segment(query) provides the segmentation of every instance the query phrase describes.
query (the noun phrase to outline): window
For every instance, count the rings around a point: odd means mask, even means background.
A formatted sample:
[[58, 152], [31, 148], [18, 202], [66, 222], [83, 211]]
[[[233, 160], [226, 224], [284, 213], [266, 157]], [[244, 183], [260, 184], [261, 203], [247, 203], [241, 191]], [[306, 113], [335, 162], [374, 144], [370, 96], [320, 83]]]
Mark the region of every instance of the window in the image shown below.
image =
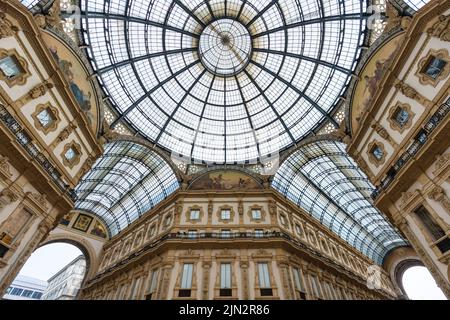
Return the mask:
[[[148, 295], [147, 296], [147, 300], [150, 300], [152, 295], [156, 290], [157, 284], [158, 273], [158, 269], [154, 269], [152, 272], [150, 279], [149, 288], [148, 293], [149, 291], [149, 295]], [[148, 297], [148, 296], [150, 296], [150, 299]]]
[[317, 277], [315, 275], [311, 275], [310, 277], [310, 281], [311, 285], [314, 295], [318, 298], [322, 298], [322, 295], [319, 284]]
[[0, 60], [0, 69], [6, 79], [13, 79], [18, 76], [25, 72], [24, 71], [19, 62], [15, 56], [7, 56], [1, 59]]
[[256, 238], [262, 238], [264, 234], [263, 235], [263, 230], [261, 229], [255, 229], [254, 234]]
[[11, 290], [11, 295], [21, 296], [20, 295], [22, 294], [23, 290], [24, 289], [17, 288], [13, 288], [12, 292]]
[[196, 239], [197, 237], [197, 230], [189, 230], [188, 233], [188, 238], [191, 239]]
[[190, 214], [190, 220], [199, 220], [200, 218], [200, 210], [198, 209], [191, 209]]
[[259, 209], [252, 209], [252, 219], [255, 220], [260, 220], [261, 218], [261, 210]]
[[223, 229], [221, 232], [221, 238], [231, 238], [231, 230], [227, 229]]
[[8, 287], [6, 291], [6, 294], [9, 294], [13, 288], [14, 287]]
[[193, 264], [189, 263], [183, 265], [182, 275], [181, 280], [181, 288], [179, 291], [179, 297], [190, 297], [191, 295], [192, 280], [193, 270]]
[[401, 107], [397, 107], [393, 115], [393, 119], [395, 120], [399, 127], [403, 128], [408, 122], [408, 121], [410, 117], [408, 110], [405, 110], [407, 109]]
[[64, 156], [65, 156], [65, 157], [68, 161], [72, 161], [76, 156], [76, 152], [73, 148], [69, 148], [66, 152]]
[[46, 107], [39, 112], [38, 112], [36, 116], [39, 122], [44, 130], [47, 129], [51, 128], [55, 121], [56, 121], [56, 117], [53, 112], [49, 107]]
[[221, 220], [230, 220], [231, 218], [231, 210], [229, 209], [222, 209], [221, 212]]
[[420, 221], [426, 229], [431, 236], [434, 241], [436, 241], [442, 238], [446, 235], [444, 231], [434, 220], [426, 208], [422, 206], [420, 206], [415, 212]]
[[136, 298], [139, 293], [139, 289], [141, 281], [141, 278], [134, 279], [131, 290], [130, 295], [130, 299], [136, 299]]
[[258, 275], [260, 291], [261, 296], [272, 296], [272, 290], [270, 280], [268, 265], [267, 263], [258, 263]]
[[381, 161], [383, 158], [384, 153], [380, 146], [376, 145], [374, 146], [373, 146], [371, 150], [371, 154], [378, 160]]
[[221, 264], [220, 275], [220, 296], [232, 296], [232, 291], [231, 287], [232, 283], [231, 276], [231, 264], [229, 263], [223, 263]]
[[20, 295], [23, 297], [31, 297], [33, 293], [33, 291], [31, 290], [24, 290], [22, 294]]
[[434, 80], [436, 80], [442, 72], [447, 64], [447, 61], [446, 61], [435, 56], [431, 55], [428, 60], [425, 64], [424, 68], [421, 71], [421, 73], [429, 77]]
[[[300, 295], [302, 299], [306, 299], [306, 297], [304, 294], [306, 291], [303, 279], [301, 272], [298, 268], [293, 268], [294, 279], [295, 285], [296, 290], [300, 292]], [[302, 294], [303, 293], [303, 296]]]
[[37, 292], [35, 291], [32, 296], [33, 299], [41, 299], [43, 293], [39, 292]]

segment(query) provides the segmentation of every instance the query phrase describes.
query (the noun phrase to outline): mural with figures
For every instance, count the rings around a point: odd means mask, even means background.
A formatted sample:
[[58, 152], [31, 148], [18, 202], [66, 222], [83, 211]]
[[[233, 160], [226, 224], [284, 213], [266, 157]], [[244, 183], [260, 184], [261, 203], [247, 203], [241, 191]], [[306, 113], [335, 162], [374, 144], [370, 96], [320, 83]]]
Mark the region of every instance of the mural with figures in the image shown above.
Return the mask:
[[97, 131], [98, 115], [98, 106], [95, 91], [90, 81], [85, 81], [90, 77], [76, 55], [59, 39], [55, 35], [48, 33], [44, 33], [43, 37], [48, 46], [50, 53], [58, 64], [61, 71], [65, 77], [69, 85], [69, 87], [73, 95], [81, 109], [86, 115], [95, 133]]
[[400, 35], [387, 42], [381, 49], [376, 52], [367, 64], [362, 70], [359, 75], [359, 81], [354, 92], [354, 97], [351, 111], [352, 113], [352, 129], [355, 131], [358, 127], [357, 118], [359, 120], [364, 110], [367, 110], [372, 102], [379, 85], [380, 81], [386, 70], [390, 65], [397, 49], [403, 36]]
[[59, 222], [59, 226], [64, 228], [74, 229], [80, 232], [89, 234], [98, 237], [106, 239], [108, 238], [108, 232], [106, 228], [103, 223], [93, 216], [82, 213], [73, 212], [69, 212], [63, 216]]
[[193, 182], [188, 189], [195, 190], [245, 190], [262, 189], [261, 185], [252, 177], [243, 173], [236, 171], [213, 171], [205, 174], [199, 178], [193, 181]]

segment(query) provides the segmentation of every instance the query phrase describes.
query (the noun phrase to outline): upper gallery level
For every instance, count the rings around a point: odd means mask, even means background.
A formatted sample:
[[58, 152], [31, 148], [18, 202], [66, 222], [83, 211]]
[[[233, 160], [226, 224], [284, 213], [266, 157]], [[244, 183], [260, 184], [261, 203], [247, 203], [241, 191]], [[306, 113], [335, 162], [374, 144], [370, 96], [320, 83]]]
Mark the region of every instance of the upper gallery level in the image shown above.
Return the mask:
[[0, 150], [19, 171], [24, 172], [30, 180], [36, 180], [39, 176], [44, 182], [37, 187], [48, 195], [52, 192], [61, 195], [68, 205], [73, 202], [73, 189], [81, 178], [90, 168], [94, 161], [102, 152], [102, 147], [98, 140], [101, 121], [101, 102], [98, 90], [90, 77], [90, 72], [80, 57], [77, 47], [70, 46], [69, 42], [64, 40], [65, 34], [57, 28], [44, 28], [49, 17], [41, 19], [25, 10], [18, 1], [3, 1], [0, 6], [0, 134], [2, 143]]

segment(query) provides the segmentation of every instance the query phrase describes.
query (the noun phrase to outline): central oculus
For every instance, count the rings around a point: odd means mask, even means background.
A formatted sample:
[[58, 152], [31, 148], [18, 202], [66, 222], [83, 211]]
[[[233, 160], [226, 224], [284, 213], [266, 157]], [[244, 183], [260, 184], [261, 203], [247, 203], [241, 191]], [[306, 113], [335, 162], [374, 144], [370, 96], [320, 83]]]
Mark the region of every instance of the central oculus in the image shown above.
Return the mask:
[[252, 44], [251, 37], [246, 27], [238, 21], [230, 19], [224, 18], [215, 21], [209, 24], [203, 31], [200, 38], [199, 48], [199, 52], [203, 65], [211, 72], [219, 76], [231, 76], [235, 75], [244, 69], [249, 62], [252, 50]]

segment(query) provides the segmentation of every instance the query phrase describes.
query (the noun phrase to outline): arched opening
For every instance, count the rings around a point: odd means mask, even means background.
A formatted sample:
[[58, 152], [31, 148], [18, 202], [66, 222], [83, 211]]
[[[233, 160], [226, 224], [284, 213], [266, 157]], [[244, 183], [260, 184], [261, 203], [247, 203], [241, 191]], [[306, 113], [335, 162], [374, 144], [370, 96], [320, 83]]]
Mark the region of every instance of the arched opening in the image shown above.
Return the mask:
[[404, 270], [401, 279], [401, 283], [404, 291], [407, 295], [409, 299], [414, 300], [447, 300], [445, 296], [441, 290], [437, 285], [430, 272], [425, 267], [416, 265], [417, 266], [412, 266]]
[[3, 298], [10, 300], [71, 300], [76, 298], [83, 283], [89, 268], [89, 255], [86, 249], [80, 245], [71, 241], [54, 241], [44, 244], [33, 252], [19, 272], [15, 279], [7, 290]]

